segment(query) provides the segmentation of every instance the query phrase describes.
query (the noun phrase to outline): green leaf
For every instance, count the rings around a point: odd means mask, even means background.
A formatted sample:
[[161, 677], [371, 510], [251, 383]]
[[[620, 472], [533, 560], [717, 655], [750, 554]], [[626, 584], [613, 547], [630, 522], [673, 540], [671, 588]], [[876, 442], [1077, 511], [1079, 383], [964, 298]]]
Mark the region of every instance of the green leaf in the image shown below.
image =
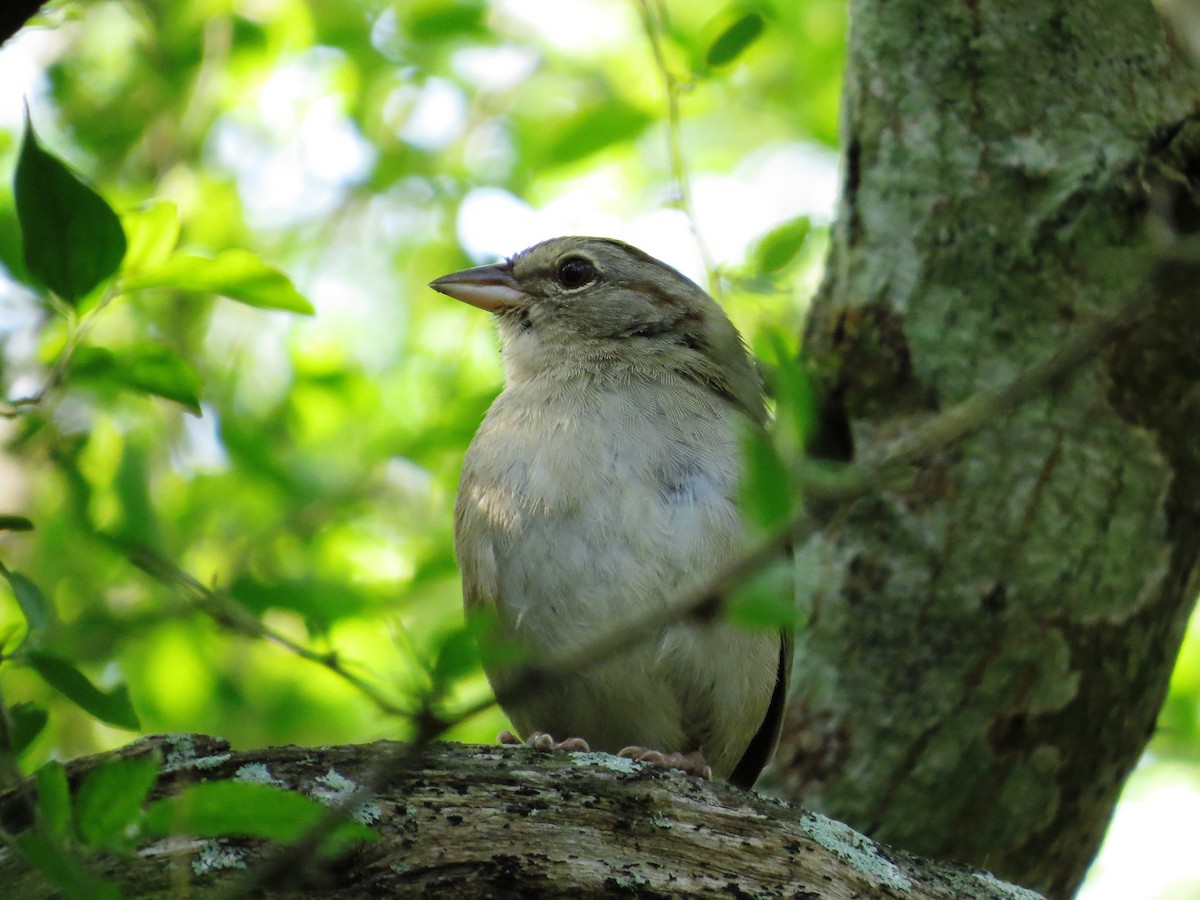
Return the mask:
[[478, 627], [464, 627], [450, 632], [443, 637], [437, 652], [436, 661], [431, 676], [435, 686], [444, 688], [450, 683], [481, 670], [481, 663], [479, 646]]
[[749, 46], [761, 36], [766, 23], [761, 14], [751, 12], [740, 17], [722, 31], [708, 47], [705, 60], [708, 66], [715, 68], [729, 64], [745, 51]]
[[[146, 812], [143, 827], [145, 834], [156, 836], [187, 834], [200, 837], [249, 836], [284, 842], [297, 840], [330, 812], [321, 804], [302, 795], [270, 785], [248, 782], [213, 781], [192, 785], [176, 796], [165, 798], [150, 805]], [[338, 842], [375, 839], [377, 835], [368, 827], [356, 821], [347, 820], [338, 825], [334, 832]]]
[[756, 267], [765, 274], [773, 274], [780, 271], [793, 261], [806, 242], [811, 230], [811, 222], [808, 216], [800, 216], [784, 222], [765, 234], [758, 240], [755, 250]]
[[20, 854], [52, 884], [58, 888], [71, 900], [120, 900], [121, 894], [114, 884], [87, 871], [79, 859], [68, 853], [62, 845], [35, 829], [28, 829], [15, 836], [14, 841]]
[[127, 441], [123, 447], [119, 467], [112, 483], [121, 513], [120, 521], [116, 526], [116, 534], [123, 543], [161, 550], [163, 530], [159, 522], [151, 494], [150, 477], [150, 467], [146, 448], [137, 442]]
[[0, 564], [0, 573], [8, 582], [15, 596], [28, 625], [30, 634], [41, 634], [54, 623], [54, 611], [53, 607], [35, 583], [21, 573], [9, 570]]
[[470, 611], [467, 618], [466, 627], [475, 638], [479, 647], [480, 661], [490, 669], [512, 669], [531, 662], [533, 656], [528, 642], [513, 638], [509, 629], [503, 627], [498, 617], [491, 611], [482, 608]]
[[34, 525], [32, 521], [25, 517], [17, 515], [7, 514], [0, 514], [0, 531], [22, 532], [34, 530]]
[[4, 268], [13, 279], [36, 289], [35, 279], [30, 275], [25, 264], [21, 236], [21, 230], [15, 207], [15, 199], [10, 191], [0, 192], [0, 267]]
[[48, 714], [45, 708], [30, 702], [16, 703], [8, 709], [10, 750], [12, 757], [20, 756], [33, 742], [43, 730], [48, 720]]
[[546, 160], [556, 165], [573, 163], [614, 144], [632, 140], [655, 120], [653, 116], [638, 107], [614, 101], [610, 101], [585, 110], [570, 121], [557, 136], [550, 139], [546, 145]]
[[178, 403], [194, 415], [201, 416], [199, 397], [200, 380], [192, 368], [181, 358], [169, 349], [160, 345], [145, 343], [122, 349], [116, 352], [96, 347], [79, 347], [71, 359], [68, 378], [78, 381], [110, 384], [122, 389], [155, 395]]
[[177, 244], [180, 228], [177, 207], [170, 201], [154, 200], [139, 208], [125, 213], [121, 218], [129, 242], [122, 267], [126, 275], [160, 265], [169, 257]]
[[70, 792], [64, 768], [59, 762], [52, 760], [42, 765], [35, 773], [35, 783], [38, 799], [37, 810], [38, 818], [44, 829], [49, 835], [59, 840], [66, 838], [70, 830], [71, 812]]
[[68, 661], [43, 651], [29, 650], [22, 655], [22, 661], [32, 668], [51, 686], [96, 718], [114, 726], [131, 730], [139, 730], [140, 724], [129, 696], [128, 689], [124, 684], [119, 684], [107, 692], [99, 690], [75, 667]]
[[743, 482], [743, 504], [746, 511], [755, 522], [767, 530], [784, 524], [788, 520], [791, 511], [789, 479], [787, 469], [767, 434], [752, 434], [745, 440], [745, 470]]
[[117, 271], [126, 250], [126, 239], [119, 219], [104, 200], [58, 159], [47, 152], [38, 143], [27, 109], [26, 128], [14, 179], [14, 191], [18, 218], [21, 226], [25, 263], [30, 273], [72, 305]]
[[290, 609], [302, 614], [311, 627], [325, 632], [334, 623], [386, 605], [388, 599], [347, 581], [338, 581], [331, 579], [305, 578], [274, 580], [262, 580], [242, 575], [228, 586], [228, 593], [255, 614], [262, 614], [271, 609]]
[[141, 756], [110, 760], [88, 774], [80, 786], [74, 805], [76, 830], [83, 843], [88, 846], [109, 849], [120, 849], [130, 842], [129, 828], [140, 819], [142, 806], [156, 780], [160, 762], [156, 754], [146, 754]]
[[789, 458], [802, 456], [818, 430], [816, 392], [807, 369], [782, 332], [772, 328], [765, 334], [770, 343], [772, 359], [773, 391], [776, 402], [776, 416], [775, 437], [782, 452]]
[[254, 307], [289, 311], [310, 315], [314, 312], [313, 307], [296, 289], [288, 277], [250, 252], [242, 249], [226, 250], [212, 258], [179, 253], [174, 254], [158, 265], [130, 276], [121, 283], [127, 292], [151, 288], [170, 288], [178, 290], [219, 294]]
[[795, 593], [791, 557], [785, 556], [765, 568], [737, 590], [729, 605], [729, 619], [741, 625], [758, 629], [769, 629], [799, 626], [801, 617], [795, 606]]
[[434, 6], [417, 4], [411, 10], [406, 6], [405, 27], [408, 39], [420, 45], [433, 45], [453, 37], [487, 34], [485, 22], [486, 5], [476, 0], [469, 2], [455, 1]]

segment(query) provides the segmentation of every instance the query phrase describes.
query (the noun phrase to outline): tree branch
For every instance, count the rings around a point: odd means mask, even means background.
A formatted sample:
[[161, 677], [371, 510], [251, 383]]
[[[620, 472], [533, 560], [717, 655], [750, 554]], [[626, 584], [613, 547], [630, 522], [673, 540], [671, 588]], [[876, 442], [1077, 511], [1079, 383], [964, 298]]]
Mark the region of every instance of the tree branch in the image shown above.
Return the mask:
[[[457, 897], [496, 896], [534, 887], [539, 897], [597, 896], [621, 891], [658, 896], [882, 896], [902, 892], [910, 898], [1033, 898], [1037, 896], [963, 867], [933, 863], [880, 846], [839, 823], [734, 788], [604, 754], [542, 754], [526, 749], [435, 744], [410, 758], [403, 746], [387, 743], [310, 749], [291, 747], [233, 753], [226, 742], [200, 735], [150, 737], [113, 753], [76, 760], [66, 767], [73, 787], [104, 760], [160, 749], [167, 760], [153, 796], [168, 796], [197, 781], [234, 779], [250, 765], [293, 790], [328, 801], [331, 785], [357, 786], [380, 760], [408, 760], [357, 812], [380, 836], [301, 882], [285, 879], [268, 887], [300, 892], [290, 896], [399, 896], [453, 893]], [[127, 897], [145, 897], [190, 889], [226, 893], [273, 848], [257, 839], [172, 839], [146, 845], [132, 858], [101, 856], [89, 861], [96, 873], [118, 882]], [[15, 895], [35, 900], [53, 895], [40, 877], [11, 854], [0, 860], [0, 880]], [[14, 833], [30, 825], [26, 808], [15, 799], [15, 789], [0, 795], [0, 827]]]

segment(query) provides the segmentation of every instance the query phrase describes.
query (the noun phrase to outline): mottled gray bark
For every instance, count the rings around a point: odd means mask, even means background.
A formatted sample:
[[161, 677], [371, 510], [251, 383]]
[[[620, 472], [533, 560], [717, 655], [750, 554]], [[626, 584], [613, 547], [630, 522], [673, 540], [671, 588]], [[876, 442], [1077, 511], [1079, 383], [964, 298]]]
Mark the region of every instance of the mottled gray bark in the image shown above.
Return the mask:
[[[328, 802], [365, 784], [374, 786], [355, 816], [379, 835], [338, 860], [320, 860], [311, 852], [283, 856], [280, 847], [249, 839], [176, 839], [145, 845], [133, 856], [96, 855], [87, 862], [92, 871], [118, 882], [126, 898], [259, 896], [320, 897], [408, 896], [581, 898], [620, 895], [647, 897], [903, 897], [918, 900], [1036, 900], [1036, 896], [979, 871], [928, 862], [883, 848], [837, 823], [737, 789], [600, 753], [544, 755], [528, 749], [437, 744], [416, 755], [397, 744], [311, 748], [287, 747], [234, 753], [225, 742], [199, 734], [152, 737], [110, 754], [75, 761], [67, 766], [73, 786], [106, 758], [160, 750], [166, 763], [153, 796], [169, 795], [196, 781], [234, 779], [271, 782]], [[58, 895], [43, 878], [8, 851], [0, 849], [0, 894], [34, 900]], [[0, 827], [17, 834], [32, 821], [20, 790], [0, 794]]]
[[855, 0], [845, 94], [845, 183], [827, 276], [811, 319], [805, 350], [829, 396], [831, 433], [844, 414], [857, 460], [879, 456], [896, 436], [929, 416], [1042, 360], [1089, 317], [1114, 308], [1153, 271], [1161, 288], [1151, 314], [1083, 370], [967, 442], [927, 461], [911, 484], [858, 501], [801, 553], [812, 588], [809, 626], [801, 632], [778, 777], [787, 797], [920, 854], [986, 865], [1003, 877], [1062, 898], [1074, 892], [1099, 845], [1120, 788], [1150, 736], [1200, 578], [1200, 390], [1200, 296], [1186, 279], [1173, 278], [1149, 238], [1155, 230], [1193, 231], [1200, 160], [1200, 77], [1148, 0], [1004, 0]]

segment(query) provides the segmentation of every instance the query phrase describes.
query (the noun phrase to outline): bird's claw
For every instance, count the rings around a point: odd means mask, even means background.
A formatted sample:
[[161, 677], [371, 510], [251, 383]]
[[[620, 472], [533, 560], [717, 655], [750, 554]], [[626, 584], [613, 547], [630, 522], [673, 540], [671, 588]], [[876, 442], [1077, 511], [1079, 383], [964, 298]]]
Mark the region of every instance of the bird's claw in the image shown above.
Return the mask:
[[701, 752], [697, 750], [689, 753], [667, 753], [638, 746], [631, 746], [620, 750], [619, 756], [649, 763], [662, 768], [680, 770], [687, 774], [711, 781], [712, 775], [711, 768], [707, 765]]
[[497, 736], [500, 744], [510, 746], [526, 746], [542, 752], [558, 751], [575, 752], [589, 752], [590, 748], [586, 741], [576, 737], [568, 738], [562, 741], [555, 741], [552, 735], [539, 731], [531, 732], [527, 739], [523, 741], [510, 731], [504, 730]]

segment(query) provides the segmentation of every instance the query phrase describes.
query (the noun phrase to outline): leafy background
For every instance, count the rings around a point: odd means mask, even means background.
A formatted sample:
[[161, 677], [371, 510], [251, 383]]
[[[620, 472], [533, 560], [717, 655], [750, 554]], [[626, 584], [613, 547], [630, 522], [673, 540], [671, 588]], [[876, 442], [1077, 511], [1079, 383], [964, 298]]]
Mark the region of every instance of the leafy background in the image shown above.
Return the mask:
[[[817, 283], [836, 191], [837, 114], [847, 21], [845, 3], [565, 0], [478, 2], [330, 0], [114, 0], [55, 4], [0, 52], [0, 174], [10, 185], [23, 135], [23, 98], [43, 144], [86, 175], [121, 216], [132, 243], [117, 291], [64, 303], [47, 299], [24, 264], [13, 191], [0, 187], [0, 413], [0, 513], [29, 518], [35, 531], [0, 531], [0, 560], [14, 576], [0, 591], [0, 681], [6, 706], [49, 710], [47, 725], [19, 758], [21, 770], [128, 742], [137, 732], [106, 724], [64, 694], [36, 653], [69, 659], [110, 701], [127, 691], [143, 732], [194, 731], [224, 735], [237, 746], [336, 743], [412, 735], [408, 711], [432, 695], [451, 709], [487, 694], [462, 626], [451, 546], [451, 506], [462, 452], [501, 381], [495, 338], [486, 316], [427, 290], [430, 279], [561, 233], [599, 233], [630, 240], [712, 286], [757, 351], [766, 356], [794, 353], [808, 297]], [[1082, 896], [1192, 897], [1200, 878], [1189, 839], [1200, 812], [1200, 642], [1193, 627], [1151, 750], [1129, 785], [1107, 845]], [[190, 257], [249, 252], [288, 275], [316, 315], [261, 308], [261, 297], [197, 264], [157, 281], [144, 275], [170, 251], [176, 222], [178, 251]], [[462, 724], [448, 737], [488, 742], [506, 722], [493, 710]], [[17, 594], [40, 590], [54, 616], [31, 634]]]

